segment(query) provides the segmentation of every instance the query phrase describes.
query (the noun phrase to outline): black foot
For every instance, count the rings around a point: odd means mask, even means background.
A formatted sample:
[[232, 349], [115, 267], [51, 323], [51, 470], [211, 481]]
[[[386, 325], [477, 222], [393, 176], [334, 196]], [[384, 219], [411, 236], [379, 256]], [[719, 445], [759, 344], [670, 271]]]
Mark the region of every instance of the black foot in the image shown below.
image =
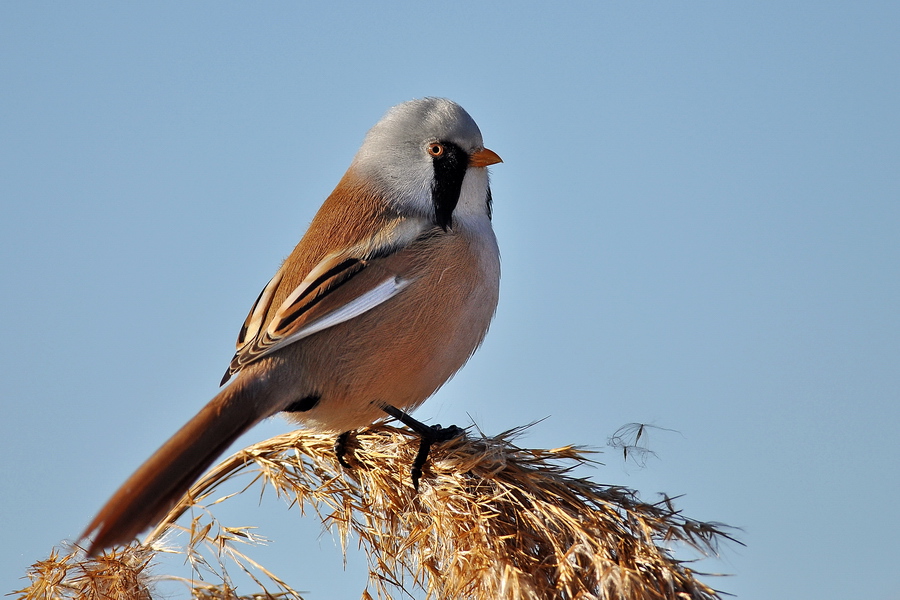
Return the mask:
[[340, 434], [335, 441], [334, 450], [338, 461], [341, 466], [347, 469], [353, 468], [346, 462], [345, 457], [348, 447], [348, 442], [352, 431], [347, 431]]
[[428, 457], [432, 444], [450, 440], [464, 433], [463, 429], [453, 425], [443, 429], [440, 425], [429, 426], [422, 423], [401, 410], [391, 405], [385, 404], [380, 407], [388, 414], [409, 427], [421, 437], [420, 445], [416, 456], [412, 464], [411, 471], [412, 482], [415, 489], [418, 493], [420, 479], [422, 475], [422, 469]]

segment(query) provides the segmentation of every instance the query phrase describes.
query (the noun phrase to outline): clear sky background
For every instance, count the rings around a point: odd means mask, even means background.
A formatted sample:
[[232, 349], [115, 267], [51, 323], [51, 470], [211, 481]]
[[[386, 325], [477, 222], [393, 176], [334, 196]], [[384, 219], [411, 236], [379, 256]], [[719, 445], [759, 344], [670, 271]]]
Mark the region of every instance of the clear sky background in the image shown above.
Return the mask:
[[[899, 598], [900, 492], [900, 4], [886, 2], [487, 2], [303, 5], [296, 3], [1, 3], [0, 14], [0, 309], [3, 315], [0, 520], [0, 592], [22, 587], [25, 569], [63, 539], [74, 539], [117, 486], [214, 394], [248, 308], [343, 173], [368, 128], [393, 104], [428, 95], [452, 97], [470, 112], [505, 163], [492, 168], [496, 229], [504, 259], [501, 304], [486, 343], [467, 367], [415, 414], [429, 422], [476, 424], [490, 434], [546, 417], [520, 441], [528, 446], [605, 445], [609, 435], [628, 421], [651, 423], [677, 432], [654, 431], [649, 443], [658, 456], [641, 469], [608, 449], [599, 468], [582, 471], [600, 482], [636, 487], [648, 501], [669, 493], [689, 517], [738, 525], [744, 546], [725, 546], [721, 559], [703, 560], [696, 569], [734, 574], [708, 581], [742, 598]], [[364, 560], [352, 554], [345, 572], [333, 539], [314, 520], [253, 500], [233, 516], [237, 524], [270, 522], [268, 562], [310, 598], [357, 598], [365, 583]], [[287, 422], [275, 418], [250, 433], [246, 443], [288, 430]]]

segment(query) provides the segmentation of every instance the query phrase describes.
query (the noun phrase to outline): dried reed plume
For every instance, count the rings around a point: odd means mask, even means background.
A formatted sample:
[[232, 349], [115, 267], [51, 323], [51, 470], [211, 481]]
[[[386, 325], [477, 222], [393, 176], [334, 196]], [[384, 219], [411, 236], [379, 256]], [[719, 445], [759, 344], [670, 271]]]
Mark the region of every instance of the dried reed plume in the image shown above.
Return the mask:
[[[371, 587], [380, 598], [391, 598], [391, 591], [424, 589], [428, 598], [642, 599], [716, 599], [720, 595], [696, 577], [696, 573], [672, 556], [669, 544], [682, 541], [703, 554], [714, 553], [721, 538], [731, 539], [722, 525], [691, 520], [681, 515], [667, 498], [656, 504], [641, 503], [635, 492], [621, 487], [599, 485], [570, 473], [575, 466], [589, 462], [583, 451], [571, 446], [549, 450], [522, 449], [510, 443], [520, 429], [492, 437], [461, 437], [433, 448], [418, 495], [412, 488], [408, 470], [417, 448], [417, 439], [405, 430], [380, 425], [356, 435], [349, 448], [353, 470], [339, 468], [333, 452], [334, 438], [301, 430], [267, 440], [240, 451], [214, 468], [140, 545], [128, 546], [87, 562], [77, 549], [62, 555], [57, 552], [29, 569], [30, 586], [15, 593], [22, 599], [48, 600], [151, 599], [152, 579], [147, 569], [165, 532], [180, 528], [191, 532], [186, 553], [194, 568], [211, 567], [200, 548], [214, 547], [218, 564], [228, 557], [262, 586], [260, 597], [301, 597], [285, 582], [251, 559], [238, 542], [254, 541], [247, 528], [228, 528], [218, 523], [207, 510], [219, 485], [244, 471], [255, 471], [254, 482], [270, 488], [299, 508], [311, 507], [327, 527], [335, 527], [345, 548], [351, 533], [358, 537], [368, 559]], [[223, 585], [192, 588], [195, 599], [236, 598], [227, 573], [221, 571]], [[201, 508], [187, 527], [173, 524], [189, 508]], [[280, 590], [275, 594], [265, 590], [263, 579]], [[368, 588], [361, 596], [371, 598]]]

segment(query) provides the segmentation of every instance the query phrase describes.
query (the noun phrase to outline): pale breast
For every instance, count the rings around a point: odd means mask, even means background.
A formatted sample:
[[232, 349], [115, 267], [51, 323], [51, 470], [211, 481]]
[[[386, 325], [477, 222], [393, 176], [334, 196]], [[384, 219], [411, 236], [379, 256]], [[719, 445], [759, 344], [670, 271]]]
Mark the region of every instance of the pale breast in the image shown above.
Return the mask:
[[399, 408], [410, 410], [428, 398], [465, 363], [484, 338], [497, 305], [499, 290], [499, 258], [495, 240], [488, 223], [486, 232], [479, 228], [464, 228], [439, 233], [411, 245], [401, 253], [412, 253], [408, 277], [412, 281], [402, 293], [365, 314], [301, 341], [291, 352], [303, 367], [304, 376], [301, 393], [318, 395], [321, 399], [310, 411], [290, 415], [318, 429], [336, 431], [357, 430], [385, 416], [377, 404], [385, 401]]

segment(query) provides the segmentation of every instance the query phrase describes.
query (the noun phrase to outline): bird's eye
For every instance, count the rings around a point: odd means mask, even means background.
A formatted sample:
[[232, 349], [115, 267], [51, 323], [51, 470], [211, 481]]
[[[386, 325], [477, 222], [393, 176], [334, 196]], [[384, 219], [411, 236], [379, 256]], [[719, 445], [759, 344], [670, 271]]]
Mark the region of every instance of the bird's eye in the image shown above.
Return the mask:
[[427, 151], [430, 155], [434, 157], [439, 157], [443, 155], [445, 151], [445, 149], [443, 145], [439, 143], [435, 142], [428, 145]]

